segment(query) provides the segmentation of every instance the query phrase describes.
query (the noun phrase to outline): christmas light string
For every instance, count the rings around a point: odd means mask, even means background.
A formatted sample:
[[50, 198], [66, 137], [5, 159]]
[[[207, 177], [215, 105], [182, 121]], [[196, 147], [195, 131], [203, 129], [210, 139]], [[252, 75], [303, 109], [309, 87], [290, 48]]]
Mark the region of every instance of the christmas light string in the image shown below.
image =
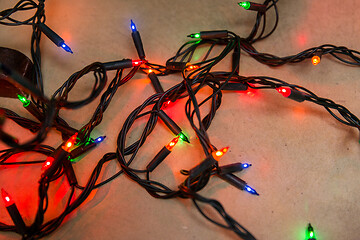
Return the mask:
[[[241, 238], [247, 240], [256, 238], [226, 212], [219, 201], [202, 196], [198, 192], [205, 187], [212, 177], [217, 177], [242, 190], [254, 195], [259, 195], [256, 190], [234, 174], [250, 167], [250, 163], [236, 163], [224, 166], [220, 161], [229, 148], [217, 149], [211, 142], [207, 132], [221, 104], [223, 91], [245, 91], [249, 89], [272, 89], [285, 97], [300, 102], [309, 101], [324, 107], [337, 121], [360, 130], [360, 120], [345, 107], [329, 99], [319, 97], [308, 89], [272, 77], [260, 76], [239, 76], [239, 61], [241, 50], [260, 62], [270, 66], [279, 66], [289, 63], [296, 63], [309, 59], [314, 65], [319, 64], [322, 56], [329, 54], [345, 64], [360, 65], [359, 51], [327, 44], [306, 50], [295, 55], [283, 57], [258, 52], [252, 44], [271, 35], [276, 28], [279, 16], [275, 0], [267, 0], [262, 4], [247, 2], [238, 3], [245, 9], [257, 12], [256, 23], [248, 38], [242, 38], [231, 31], [206, 31], [190, 34], [190, 38], [197, 38], [186, 43], [163, 65], [147, 62], [140, 34], [133, 20], [130, 25], [131, 33], [140, 61], [127, 59], [105, 63], [96, 62], [71, 75], [49, 100], [43, 93], [40, 62], [40, 37], [42, 31], [57, 45], [61, 47], [61, 41], [59, 36], [45, 27], [44, 1], [35, 2], [22, 0], [13, 8], [0, 12], [0, 23], [7, 25], [33, 25], [32, 50], [33, 61], [36, 66], [37, 88], [27, 85], [13, 72], [4, 65], [0, 65], [2, 71], [8, 74], [27, 91], [31, 93], [31, 101], [22, 96], [17, 96], [24, 107], [38, 119], [39, 123], [23, 117], [8, 109], [1, 108], [0, 139], [13, 148], [0, 151], [0, 165], [14, 165], [43, 164], [43, 172], [40, 178], [38, 191], [39, 197], [38, 208], [34, 222], [29, 226], [25, 226], [15, 204], [9, 194], [4, 189], [3, 196], [6, 207], [16, 226], [10, 226], [0, 222], [0, 230], [17, 232], [25, 239], [37, 239], [49, 235], [61, 225], [65, 217], [81, 205], [88, 197], [92, 191], [108, 183], [123, 173], [136, 182], [155, 198], [167, 199], [179, 197], [191, 199], [195, 206], [204, 217], [218, 226], [231, 230]], [[92, 130], [102, 122], [103, 115], [120, 86], [128, 82], [140, 70], [149, 75], [156, 92], [130, 113], [118, 134], [116, 151], [105, 154], [91, 173], [86, 186], [79, 185], [71, 160], [95, 148], [105, 137], [91, 138]], [[164, 109], [170, 102], [175, 103], [182, 98], [187, 98], [185, 109], [186, 116], [204, 151], [204, 159], [189, 170], [179, 170], [184, 176], [184, 181], [174, 188], [169, 187], [160, 182], [153, 180], [152, 176], [176, 147], [178, 140], [190, 141], [179, 125], [169, 117]], [[149, 158], [143, 169], [134, 169], [131, 165], [157, 124], [170, 130], [175, 136], [164, 142], [165, 146], [154, 156]], [[68, 198], [65, 208], [60, 215], [45, 222], [49, 201], [48, 191], [50, 184], [60, 177], [65, 177], [70, 185]], [[58, 115], [61, 109], [75, 109], [86, 106], [102, 93], [101, 99], [89, 122], [78, 130], [71, 127]], [[3, 132], [2, 126], [6, 117], [37, 134], [32, 140], [20, 144], [13, 139], [11, 134]], [[93, 73], [95, 80], [92, 91], [88, 97], [80, 101], [68, 101], [69, 94], [78, 81], [88, 73]], [[40, 144], [52, 126], [61, 132], [64, 142], [56, 149]], [[47, 156], [46, 160], [22, 162], [7, 162], [12, 157], [20, 152], [39, 152]], [[97, 182], [105, 164], [111, 161], [117, 161], [121, 168], [117, 173], [102, 182]], [[182, 81], [166, 90], [162, 89], [160, 77], [172, 74], [181, 71]], [[147, 121], [139, 138], [131, 143], [127, 143], [129, 133], [135, 122], [146, 117]], [[215, 72], [211, 69], [232, 52], [232, 72]], [[14, 12], [38, 9], [34, 16], [22, 22], [10, 17]], [[266, 35], [266, 12], [274, 8], [276, 20], [272, 29]], [[201, 61], [191, 63], [196, 49], [207, 45], [208, 50]], [[204, 212], [202, 204], [210, 206], [224, 220], [220, 222]], [[212, 94], [199, 102], [196, 95], [203, 88], [212, 89]], [[107, 71], [117, 70], [115, 76], [103, 93], [107, 82]], [[204, 115], [200, 108], [206, 104], [210, 105], [208, 113]], [[213, 56], [214, 48], [223, 48], [218, 55]], [[131, 68], [124, 77], [125, 68]]]

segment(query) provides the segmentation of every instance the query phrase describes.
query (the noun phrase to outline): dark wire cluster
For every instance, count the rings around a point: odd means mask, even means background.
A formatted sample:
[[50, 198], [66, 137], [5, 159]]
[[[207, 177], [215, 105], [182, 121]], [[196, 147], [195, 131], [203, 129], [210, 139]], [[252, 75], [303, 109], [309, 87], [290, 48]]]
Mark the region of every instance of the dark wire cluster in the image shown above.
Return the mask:
[[[43, 164], [38, 189], [39, 198], [35, 220], [30, 226], [25, 224], [10, 194], [2, 188], [2, 196], [7, 210], [12, 218], [14, 225], [8, 225], [0, 222], [0, 230], [15, 232], [21, 235], [23, 239], [38, 239], [49, 235], [59, 227], [66, 216], [79, 207], [88, 197], [92, 191], [108, 183], [123, 173], [129, 178], [136, 182], [152, 196], [159, 199], [182, 198], [190, 198], [198, 211], [209, 221], [221, 227], [232, 231], [240, 238], [246, 240], [255, 240], [254, 236], [227, 213], [219, 201], [200, 195], [199, 191], [205, 187], [212, 177], [218, 177], [239, 189], [257, 196], [258, 192], [235, 174], [251, 167], [250, 163], [235, 163], [223, 166], [218, 162], [228, 150], [227, 146], [219, 149], [213, 145], [207, 132], [221, 105], [223, 94], [227, 91], [246, 91], [250, 89], [271, 89], [278, 92], [287, 98], [300, 102], [307, 101], [315, 103], [325, 108], [335, 119], [344, 124], [360, 130], [360, 120], [345, 107], [329, 99], [320, 97], [306, 88], [271, 77], [261, 76], [241, 76], [239, 72], [240, 56], [242, 51], [262, 63], [271, 66], [278, 66], [289, 63], [297, 63], [315, 57], [318, 64], [322, 55], [329, 54], [345, 64], [359, 65], [359, 52], [343, 47], [339, 47], [328, 44], [306, 50], [300, 53], [285, 57], [278, 57], [272, 54], [260, 53], [253, 47], [254, 43], [270, 36], [276, 29], [279, 17], [276, 0], [267, 0], [262, 4], [241, 1], [239, 5], [247, 10], [257, 12], [254, 26], [248, 37], [241, 37], [231, 31], [206, 31], [189, 35], [192, 39], [181, 46], [174, 56], [168, 59], [164, 65], [152, 63], [147, 60], [140, 34], [132, 20], [131, 23], [131, 34], [138, 54], [139, 60], [124, 59], [105, 63], [95, 62], [72, 74], [54, 94], [49, 98], [44, 95], [40, 64], [41, 58], [39, 43], [42, 32], [55, 44], [68, 52], [73, 52], [58, 35], [45, 24], [44, 1], [21, 0], [13, 8], [0, 11], [0, 23], [9, 26], [32, 25], [31, 49], [32, 57], [35, 67], [34, 76], [37, 84], [33, 85], [14, 71], [0, 62], [0, 70], [19, 86], [31, 95], [31, 101], [23, 96], [18, 96], [24, 107], [38, 120], [31, 120], [20, 116], [12, 110], [0, 108], [0, 139], [11, 147], [0, 151], [0, 165], [14, 165]], [[91, 132], [102, 122], [104, 114], [119, 88], [130, 80], [138, 72], [147, 74], [156, 92], [131, 112], [125, 121], [118, 135], [114, 152], [105, 153], [93, 170], [86, 184], [82, 187], [77, 180], [77, 175], [72, 166], [73, 160], [93, 149], [104, 140], [105, 136], [91, 138]], [[184, 176], [184, 180], [177, 187], [173, 188], [153, 179], [156, 169], [171, 153], [178, 141], [190, 141], [179, 125], [168, 116], [166, 106], [186, 98], [185, 112], [204, 153], [204, 159], [190, 169], [178, 169]], [[174, 135], [173, 139], [152, 158], [143, 169], [135, 169], [132, 165], [144, 144], [159, 122], [163, 123]], [[45, 216], [49, 205], [48, 189], [51, 183], [64, 176], [70, 184], [68, 200], [60, 215], [50, 220]], [[72, 128], [60, 115], [60, 109], [76, 109], [84, 107], [101, 95], [100, 101], [88, 122], [80, 129]], [[79, 101], [71, 101], [71, 91], [79, 80], [88, 74], [92, 74], [94, 78], [93, 88], [87, 98]], [[36, 135], [33, 139], [21, 144], [13, 134], [5, 132], [2, 127], [8, 118]], [[52, 127], [61, 133], [64, 142], [56, 148], [41, 144]], [[47, 160], [15, 162], [9, 160], [14, 154], [36, 152], [44, 155]], [[111, 161], [117, 161], [121, 168], [117, 173], [102, 182], [97, 181], [105, 165]], [[181, 73], [182, 81], [164, 91], [158, 77], [175, 73]], [[147, 122], [136, 142], [128, 143], [129, 133], [135, 122], [145, 118]], [[213, 67], [230, 54], [232, 55], [232, 71], [213, 71]], [[20, 21], [13, 18], [13, 14], [22, 11], [33, 11], [34, 15], [28, 19]], [[194, 53], [203, 46], [208, 48], [201, 61], [193, 62]], [[268, 11], [275, 11], [275, 25], [268, 30], [266, 15]], [[198, 101], [197, 94], [202, 88], [209, 88], [212, 93], [203, 100]], [[210, 206], [222, 221], [204, 211], [205, 206]], [[115, 76], [107, 86], [107, 71], [116, 71]], [[200, 108], [206, 105], [211, 106], [206, 114]], [[212, 52], [216, 48], [222, 51], [216, 55]]]

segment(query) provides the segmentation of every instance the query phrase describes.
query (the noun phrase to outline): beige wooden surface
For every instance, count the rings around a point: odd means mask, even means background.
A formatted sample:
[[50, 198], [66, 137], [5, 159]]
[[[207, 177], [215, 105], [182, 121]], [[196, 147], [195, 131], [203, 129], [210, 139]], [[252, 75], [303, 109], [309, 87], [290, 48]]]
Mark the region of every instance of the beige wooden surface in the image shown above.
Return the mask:
[[[252, 163], [253, 167], [239, 175], [261, 194], [257, 197], [238, 190], [219, 179], [213, 178], [201, 194], [219, 200], [231, 216], [244, 226], [260, 240], [303, 240], [306, 226], [309, 221], [313, 224], [319, 240], [359, 240], [360, 230], [359, 182], [360, 164], [359, 132], [339, 123], [322, 108], [310, 103], [299, 103], [284, 98], [274, 91], [257, 91], [253, 97], [238, 93], [224, 93], [222, 106], [218, 112], [209, 131], [211, 141], [216, 147], [230, 146], [230, 151], [221, 160], [225, 164], [239, 161]], [[75, 0], [46, 1], [47, 24], [64, 38], [74, 52], [73, 56], [56, 47], [45, 36], [42, 40], [43, 64], [45, 92], [49, 96], [74, 72], [95, 61], [108, 61], [126, 58], [136, 58], [136, 51], [133, 45], [129, 25], [130, 19], [134, 20], [141, 35], [149, 61], [164, 64], [187, 39], [186, 35], [204, 30], [228, 29], [242, 36], [247, 36], [254, 22], [255, 13], [243, 10], [232, 0], [193, 1], [189, 0], [177, 1], [153, 0], [149, 1], [127, 0]], [[114, 181], [98, 190], [47, 239], [236, 239], [235, 234], [212, 224], [202, 217], [189, 200], [183, 199], [162, 200], [154, 199], [144, 190], [125, 176], [121, 176]], [[308, 48], [327, 43], [345, 46], [359, 50], [360, 26], [359, 1], [352, 0], [302, 1], [280, 0], [278, 4], [280, 19], [278, 30], [269, 38], [254, 45], [259, 51], [284, 56], [296, 53]], [[309, 61], [277, 68], [264, 66], [243, 54], [240, 69], [242, 75], [260, 75], [271, 76], [306, 87], [320, 96], [329, 98], [345, 106], [356, 115], [360, 115], [359, 101], [360, 97], [359, 68], [347, 66], [328, 57], [323, 57], [322, 62], [315, 68]], [[129, 113], [154, 92], [144, 74], [137, 74], [133, 79], [118, 91], [104, 116], [103, 123], [94, 130], [93, 136], [107, 135], [106, 141], [80, 161], [74, 165], [80, 183], [85, 184], [92, 170], [102, 155], [115, 150], [116, 137]], [[203, 153], [184, 115], [184, 100], [168, 110], [191, 138], [192, 144], [179, 146], [153, 174], [154, 178], [175, 188], [183, 179], [178, 170], [190, 168], [202, 159]], [[0, 168], [0, 186], [8, 190], [14, 197], [27, 224], [31, 224], [35, 216], [37, 197], [37, 182], [41, 172], [39, 166]], [[31, 26], [8, 27], [0, 25], [0, 46], [17, 49], [30, 56], [30, 44]], [[143, 167], [173, 135], [160, 123], [140, 153], [134, 166]], [[61, 111], [61, 115], [73, 126], [79, 128], [87, 122], [97, 104], [98, 100], [77, 111]], [[55, 196], [48, 217], [55, 216], [62, 208], [66, 200], [68, 187], [64, 179], [49, 190]], [[16, 100], [1, 99], [1, 106], [10, 108], [22, 115], [31, 117]], [[89, 92], [90, 83], [83, 81], [73, 92], [72, 99], [78, 99]], [[178, 75], [161, 78], [164, 88], [168, 88], [181, 80]], [[105, 167], [103, 179], [116, 172], [120, 167], [114, 162]], [[53, 131], [45, 142], [55, 147], [61, 142], [57, 133]], [[0, 203], [0, 222], [12, 223], [4, 208]], [[26, 138], [27, 132], [7, 123], [6, 128]], [[17, 235], [0, 232], [0, 239], [18, 239]], [[4, 1], [0, 2], [0, 9], [11, 7], [16, 1]], [[217, 69], [230, 69], [229, 61], [224, 61]], [[108, 78], [112, 78], [114, 73], [109, 73]], [[136, 126], [145, 126], [143, 122]]]

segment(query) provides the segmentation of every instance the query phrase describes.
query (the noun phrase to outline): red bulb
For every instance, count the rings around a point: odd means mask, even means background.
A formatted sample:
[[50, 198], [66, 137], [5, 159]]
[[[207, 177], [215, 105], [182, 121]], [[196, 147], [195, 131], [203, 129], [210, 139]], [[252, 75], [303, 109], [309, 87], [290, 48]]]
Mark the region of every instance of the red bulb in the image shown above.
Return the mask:
[[138, 66], [140, 66], [142, 64], [142, 60], [132, 60], [132, 63], [133, 67]]
[[44, 171], [48, 169], [52, 164], [54, 162], [54, 158], [49, 156], [50, 157], [47, 157], [45, 162], [44, 163], [42, 167], [42, 171]]
[[165, 146], [169, 151], [172, 151], [173, 147], [174, 148], [178, 141], [180, 136], [179, 136], [175, 138], [169, 143], [169, 144]]
[[280, 87], [276, 89], [278, 90], [277, 91], [285, 97], [289, 97], [291, 94], [291, 90], [290, 88]]
[[7, 207], [8, 207], [14, 204], [15, 204], [13, 200], [9, 194], [2, 188], [1, 190], [1, 194], [6, 208]]
[[171, 100], [167, 100], [169, 101], [163, 103], [162, 107], [163, 109], [167, 107], [171, 104]]

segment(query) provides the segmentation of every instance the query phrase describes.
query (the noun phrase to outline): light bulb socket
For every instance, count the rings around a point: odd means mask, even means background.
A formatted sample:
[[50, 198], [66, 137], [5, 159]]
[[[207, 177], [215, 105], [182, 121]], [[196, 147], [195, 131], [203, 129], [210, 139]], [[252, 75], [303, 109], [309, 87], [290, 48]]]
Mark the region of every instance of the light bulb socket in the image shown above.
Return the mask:
[[97, 146], [98, 143], [94, 142], [92, 142], [88, 144], [83, 146], [78, 147], [70, 152], [70, 158], [73, 159], [74, 159], [89, 151]]
[[210, 171], [214, 167], [217, 162], [212, 156], [209, 156], [199, 164], [193, 168], [189, 170], [189, 178], [192, 179], [199, 177], [202, 174], [206, 171]]
[[133, 41], [139, 57], [142, 60], [146, 59], [145, 58], [145, 54], [142, 41], [141, 38], [140, 33], [136, 30], [137, 31], [133, 31], [132, 34]]
[[158, 115], [160, 118], [165, 124], [175, 135], [179, 135], [182, 131], [182, 130], [168, 115], [162, 110], [161, 109], [158, 113]]
[[146, 169], [150, 172], [152, 172], [168, 155], [172, 152], [169, 150], [165, 147], [163, 147], [152, 160], [147, 166]]
[[[257, 3], [246, 1], [248, 2], [244, 2], [250, 4], [246, 6], [249, 6], [244, 9], [254, 11], [261, 12], [266, 12], [267, 8], [267, 6], [263, 4], [259, 4]], [[241, 6], [240, 4], [243, 2], [240, 2], [239, 5]]]
[[152, 85], [157, 93], [164, 93], [164, 91], [159, 80], [157, 76], [154, 72], [150, 72], [148, 75], [148, 76], [151, 81]]
[[43, 23], [39, 23], [38, 25], [41, 31], [53, 42], [56, 46], [61, 47], [64, 42], [64, 40], [56, 33], [46, 25]]
[[131, 68], [133, 67], [133, 64], [131, 59], [123, 59], [123, 60], [107, 62], [103, 63], [104, 66], [107, 71], [120, 69]]
[[[232, 163], [234, 164], [229, 164], [224, 166], [220, 166], [219, 169], [219, 174], [223, 175], [224, 174], [239, 172], [243, 170], [244, 168], [242, 163]], [[250, 163], [249, 166], [251, 166]]]
[[76, 186], [78, 183], [73, 167], [69, 159], [64, 159], [63, 161], [63, 165], [65, 172], [67, 178], [70, 186]]
[[248, 86], [246, 84], [234, 82], [228, 82], [227, 84], [222, 87], [222, 90], [239, 91], [246, 91], [248, 90]]
[[166, 68], [167, 70], [176, 71], [182, 71], [186, 68], [189, 63], [185, 62], [175, 62], [167, 61], [166, 64]]
[[19, 233], [23, 236], [26, 236], [27, 234], [27, 228], [21, 215], [20, 214], [18, 209], [15, 203], [11, 205], [6, 207], [7, 210], [13, 222], [18, 233]]
[[231, 173], [227, 173], [225, 174], [218, 174], [217, 176], [230, 184], [237, 188], [241, 190], [244, 190], [247, 184], [246, 182], [238, 177]]

